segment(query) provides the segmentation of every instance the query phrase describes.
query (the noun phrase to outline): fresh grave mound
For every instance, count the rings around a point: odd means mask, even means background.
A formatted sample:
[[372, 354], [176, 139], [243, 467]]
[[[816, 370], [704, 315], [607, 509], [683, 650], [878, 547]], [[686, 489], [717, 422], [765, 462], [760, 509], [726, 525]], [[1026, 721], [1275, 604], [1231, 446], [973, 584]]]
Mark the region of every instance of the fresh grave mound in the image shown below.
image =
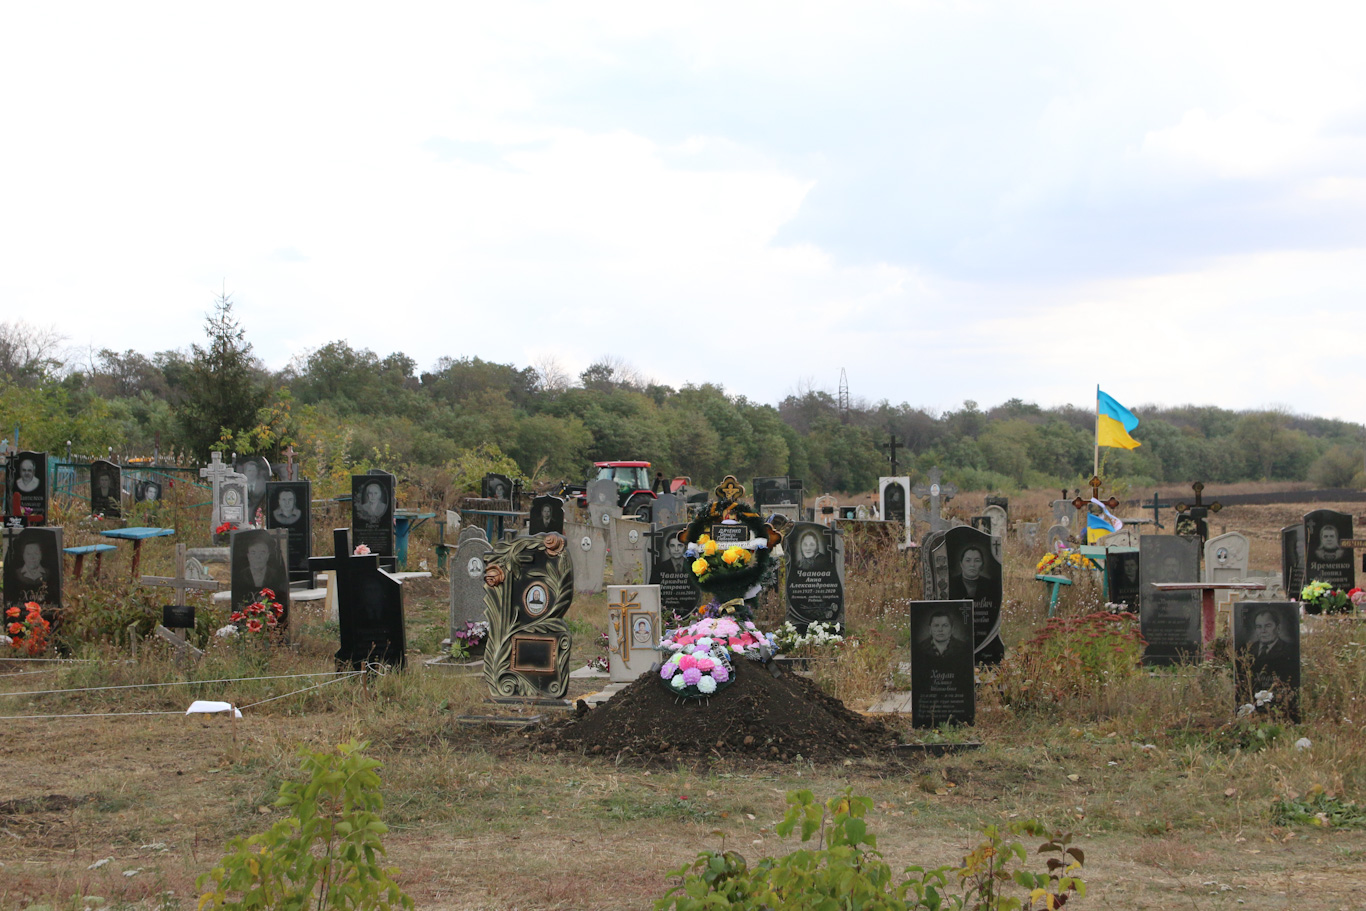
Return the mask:
[[555, 723], [534, 735], [540, 749], [574, 750], [611, 757], [634, 756], [647, 761], [692, 756], [740, 756], [783, 761], [801, 758], [824, 762], [886, 753], [897, 737], [884, 725], [856, 714], [807, 679], [785, 672], [776, 677], [756, 661], [735, 660], [733, 682], [722, 692], [708, 699], [683, 699], [663, 688], [657, 674], [646, 673], [599, 707]]

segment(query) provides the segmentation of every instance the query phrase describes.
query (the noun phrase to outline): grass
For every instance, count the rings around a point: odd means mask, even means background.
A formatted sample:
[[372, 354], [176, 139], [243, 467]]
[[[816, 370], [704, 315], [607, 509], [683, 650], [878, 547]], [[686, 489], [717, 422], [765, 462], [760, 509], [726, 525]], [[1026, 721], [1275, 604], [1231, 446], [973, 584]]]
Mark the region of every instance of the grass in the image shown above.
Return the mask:
[[[1304, 722], [1264, 742], [1232, 720], [1233, 686], [1226, 666], [1139, 673], [1086, 696], [1029, 712], [1011, 710], [982, 685], [976, 727], [929, 734], [928, 739], [976, 739], [983, 748], [894, 767], [718, 764], [653, 770], [525, 749], [520, 733], [459, 727], [455, 716], [482, 710], [483, 682], [425, 667], [447, 622], [444, 578], [410, 588], [406, 601], [412, 658], [408, 673], [345, 681], [290, 695], [327, 677], [210, 684], [211, 679], [329, 672], [336, 639], [318, 604], [297, 606], [295, 644], [260, 657], [213, 640], [203, 661], [186, 672], [161, 643], [146, 644], [134, 664], [124, 643], [80, 642], [81, 664], [0, 666], [0, 691], [33, 694], [0, 700], [0, 714], [167, 711], [175, 715], [7, 721], [0, 756], [6, 785], [0, 797], [0, 908], [193, 908], [193, 879], [219, 857], [228, 838], [261, 830], [277, 817], [271, 804], [281, 782], [294, 773], [296, 747], [368, 738], [383, 766], [390, 858], [421, 908], [642, 908], [665, 890], [664, 873], [706, 846], [726, 845], [752, 858], [786, 847], [773, 833], [786, 790], [804, 786], [826, 795], [847, 784], [875, 801], [872, 823], [893, 866], [956, 861], [981, 823], [1029, 816], [1076, 832], [1086, 852], [1091, 895], [1077, 907], [1281, 907], [1311, 888], [1314, 907], [1353, 907], [1366, 884], [1360, 805], [1366, 789], [1366, 631], [1351, 622], [1316, 619], [1305, 627]], [[870, 547], [850, 556], [847, 621], [862, 643], [816, 679], [852, 706], [866, 705], [883, 690], [907, 644], [902, 605], [919, 594], [918, 560]], [[1016, 643], [1044, 623], [1047, 595], [1032, 577], [1035, 555], [1012, 544], [1007, 549], [1005, 639]], [[106, 562], [100, 598], [111, 616], [150, 615], [160, 596], [127, 584], [127, 554]], [[599, 595], [574, 600], [575, 667], [593, 653], [606, 621], [606, 597]], [[241, 718], [179, 715], [194, 697], [260, 704]], [[1059, 611], [1078, 617], [1095, 606], [1098, 592], [1079, 584], [1065, 594]], [[184, 681], [186, 686], [43, 695], [36, 690]], [[145, 547], [144, 572], [167, 573], [172, 546], [159, 540]], [[429, 542], [414, 541], [414, 555], [431, 554]]]

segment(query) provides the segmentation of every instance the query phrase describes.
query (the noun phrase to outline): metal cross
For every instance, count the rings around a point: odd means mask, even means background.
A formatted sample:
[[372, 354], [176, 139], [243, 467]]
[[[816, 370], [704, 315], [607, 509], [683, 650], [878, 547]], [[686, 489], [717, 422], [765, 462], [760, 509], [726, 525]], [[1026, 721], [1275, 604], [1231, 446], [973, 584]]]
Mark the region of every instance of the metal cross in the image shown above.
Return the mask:
[[894, 434], [889, 434], [889, 439], [888, 443], [880, 444], [880, 448], [888, 450], [888, 459], [891, 465], [891, 472], [892, 476], [899, 476], [899, 463], [897, 457], [898, 446], [902, 446]]
[[959, 493], [955, 485], [942, 483], [942, 472], [936, 465], [928, 474], [929, 485], [917, 484], [912, 489], [912, 493], [917, 497], [930, 499], [928, 510], [914, 510], [917, 520], [926, 521], [930, 524], [932, 533], [942, 530], [945, 524], [941, 514], [942, 501], [950, 500]]
[[736, 502], [745, 495], [745, 489], [734, 476], [727, 475], [715, 490], [717, 497], [723, 501]]
[[1144, 508], [1150, 509], [1153, 513], [1153, 521], [1155, 526], [1160, 529], [1165, 527], [1160, 521], [1160, 510], [1163, 508], [1170, 508], [1172, 504], [1166, 503], [1160, 501], [1159, 494], [1154, 492], [1152, 503]]
[[[1092, 500], [1083, 497], [1079, 494], [1072, 500], [1072, 504], [1078, 511], [1078, 526], [1076, 530], [1079, 541], [1084, 544], [1087, 540], [1087, 508]], [[1089, 483], [1092, 494], [1092, 499], [1099, 501], [1099, 493], [1104, 484], [1099, 476], [1093, 476]], [[1108, 500], [1102, 501], [1105, 506], [1112, 511], [1120, 506], [1119, 501], [1112, 495]]]

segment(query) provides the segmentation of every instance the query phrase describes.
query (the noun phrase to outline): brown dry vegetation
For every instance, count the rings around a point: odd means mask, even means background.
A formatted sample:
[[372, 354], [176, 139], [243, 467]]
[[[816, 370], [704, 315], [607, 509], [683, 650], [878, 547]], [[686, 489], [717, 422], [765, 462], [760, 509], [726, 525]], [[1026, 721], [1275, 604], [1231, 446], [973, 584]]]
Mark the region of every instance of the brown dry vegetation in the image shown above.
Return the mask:
[[[340, 682], [247, 709], [244, 719], [179, 715], [193, 698], [224, 699], [246, 705], [317, 683], [306, 679], [43, 695], [36, 690], [185, 680], [169, 654], [154, 644], [131, 664], [125, 649], [103, 648], [96, 663], [53, 667], [0, 663], [0, 692], [34, 694], [0, 699], [0, 716], [165, 710], [170, 715], [6, 721], [0, 754], [0, 908], [93, 906], [82, 897], [99, 896], [105, 906], [193, 908], [194, 879], [220, 857], [228, 837], [260, 831], [278, 817], [271, 801], [296, 766], [295, 749], [363, 737], [383, 762], [389, 858], [420, 907], [442, 909], [638, 909], [665, 891], [666, 873], [705, 846], [725, 845], [751, 857], [787, 849], [772, 831], [788, 789], [805, 786], [824, 796], [847, 784], [876, 802], [870, 824], [893, 865], [957, 861], [982, 823], [1032, 816], [1076, 833], [1087, 854], [1088, 908], [1359, 908], [1366, 904], [1366, 835], [1361, 830], [1273, 826], [1271, 803], [1322, 787], [1331, 795], [1360, 802], [1366, 792], [1365, 631], [1350, 622], [1314, 620], [1305, 641], [1305, 721], [1260, 752], [1230, 750], [1221, 732], [1230, 717], [1234, 693], [1226, 669], [1211, 667], [1142, 675], [1047, 712], [1014, 713], [982, 686], [976, 729], [931, 737], [981, 740], [982, 749], [940, 757], [830, 765], [764, 764], [726, 755], [701, 764], [645, 768], [585, 756], [534, 752], [520, 733], [460, 727], [456, 716], [483, 710], [481, 681], [422, 666], [445, 631], [444, 580], [432, 580], [407, 593], [412, 664], [407, 674]], [[885, 688], [905, 641], [898, 606], [919, 592], [915, 559], [881, 552], [851, 555], [848, 620], [863, 644], [816, 678], [853, 707], [864, 708]], [[196, 679], [328, 671], [336, 637], [313, 606], [298, 606], [298, 647], [258, 661], [218, 642], [192, 674]], [[1019, 641], [1044, 621], [1045, 587], [1032, 579], [1035, 554], [1011, 545], [1007, 552], [1006, 642]], [[1294, 507], [1230, 507], [1213, 522], [1263, 539], [1306, 510]], [[570, 615], [578, 631], [605, 628], [605, 597], [579, 597]], [[1063, 613], [1086, 612], [1098, 593], [1078, 584], [1062, 600]], [[144, 572], [169, 570], [170, 543], [148, 544]], [[436, 562], [430, 542], [414, 542], [413, 560]], [[127, 578], [123, 553], [106, 564], [106, 576]], [[1030, 501], [1012, 500], [1012, 518], [1029, 518]], [[1278, 564], [1254, 543], [1253, 566]], [[585, 658], [595, 645], [583, 634], [575, 647]], [[1314, 742], [1310, 750], [1293, 749], [1302, 735]]]

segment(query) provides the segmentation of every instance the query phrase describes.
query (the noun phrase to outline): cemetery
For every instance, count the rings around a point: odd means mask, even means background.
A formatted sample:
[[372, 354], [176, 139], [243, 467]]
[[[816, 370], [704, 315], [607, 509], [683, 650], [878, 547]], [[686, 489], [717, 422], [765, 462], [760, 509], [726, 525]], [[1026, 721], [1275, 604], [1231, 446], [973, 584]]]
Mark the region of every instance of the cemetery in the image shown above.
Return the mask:
[[[1111, 907], [1267, 900], [1286, 891], [1285, 877], [1343, 907], [1366, 883], [1355, 860], [1366, 847], [1362, 720], [1366, 665], [1351, 502], [1235, 504], [1167, 488], [1168, 512], [1143, 519], [1144, 494], [1112, 495], [1113, 479], [1093, 478], [1089, 494], [965, 492], [938, 470], [881, 479], [896, 508], [845, 520], [787, 479], [720, 479], [703, 505], [663, 504], [659, 522], [624, 515], [611, 499], [579, 505], [495, 472], [399, 540], [395, 515], [431, 516], [401, 475], [370, 469], [321, 488], [288, 465], [224, 460], [216, 451], [201, 469], [167, 470], [159, 505], [123, 502], [119, 520], [91, 519], [90, 506], [129, 465], [90, 463], [87, 493], [14, 498], [3, 572], [8, 634], [0, 646], [7, 783], [0, 821], [10, 838], [0, 889], [6, 907], [55, 895], [116, 895], [133, 906], [189, 907], [209, 856], [276, 819], [274, 791], [293, 774], [295, 749], [353, 741], [383, 764], [387, 856], [418, 907], [645, 907], [666, 893], [669, 871], [725, 838], [757, 856], [791, 850], [778, 833], [787, 792], [813, 791], [817, 803], [847, 787], [872, 800], [880, 850], [896, 864], [957, 864], [986, 826], [1031, 817], [1086, 848], [1087, 899]], [[100, 540], [116, 540], [95, 569], [79, 563]], [[262, 479], [258, 523], [251, 520], [251, 464]]]

